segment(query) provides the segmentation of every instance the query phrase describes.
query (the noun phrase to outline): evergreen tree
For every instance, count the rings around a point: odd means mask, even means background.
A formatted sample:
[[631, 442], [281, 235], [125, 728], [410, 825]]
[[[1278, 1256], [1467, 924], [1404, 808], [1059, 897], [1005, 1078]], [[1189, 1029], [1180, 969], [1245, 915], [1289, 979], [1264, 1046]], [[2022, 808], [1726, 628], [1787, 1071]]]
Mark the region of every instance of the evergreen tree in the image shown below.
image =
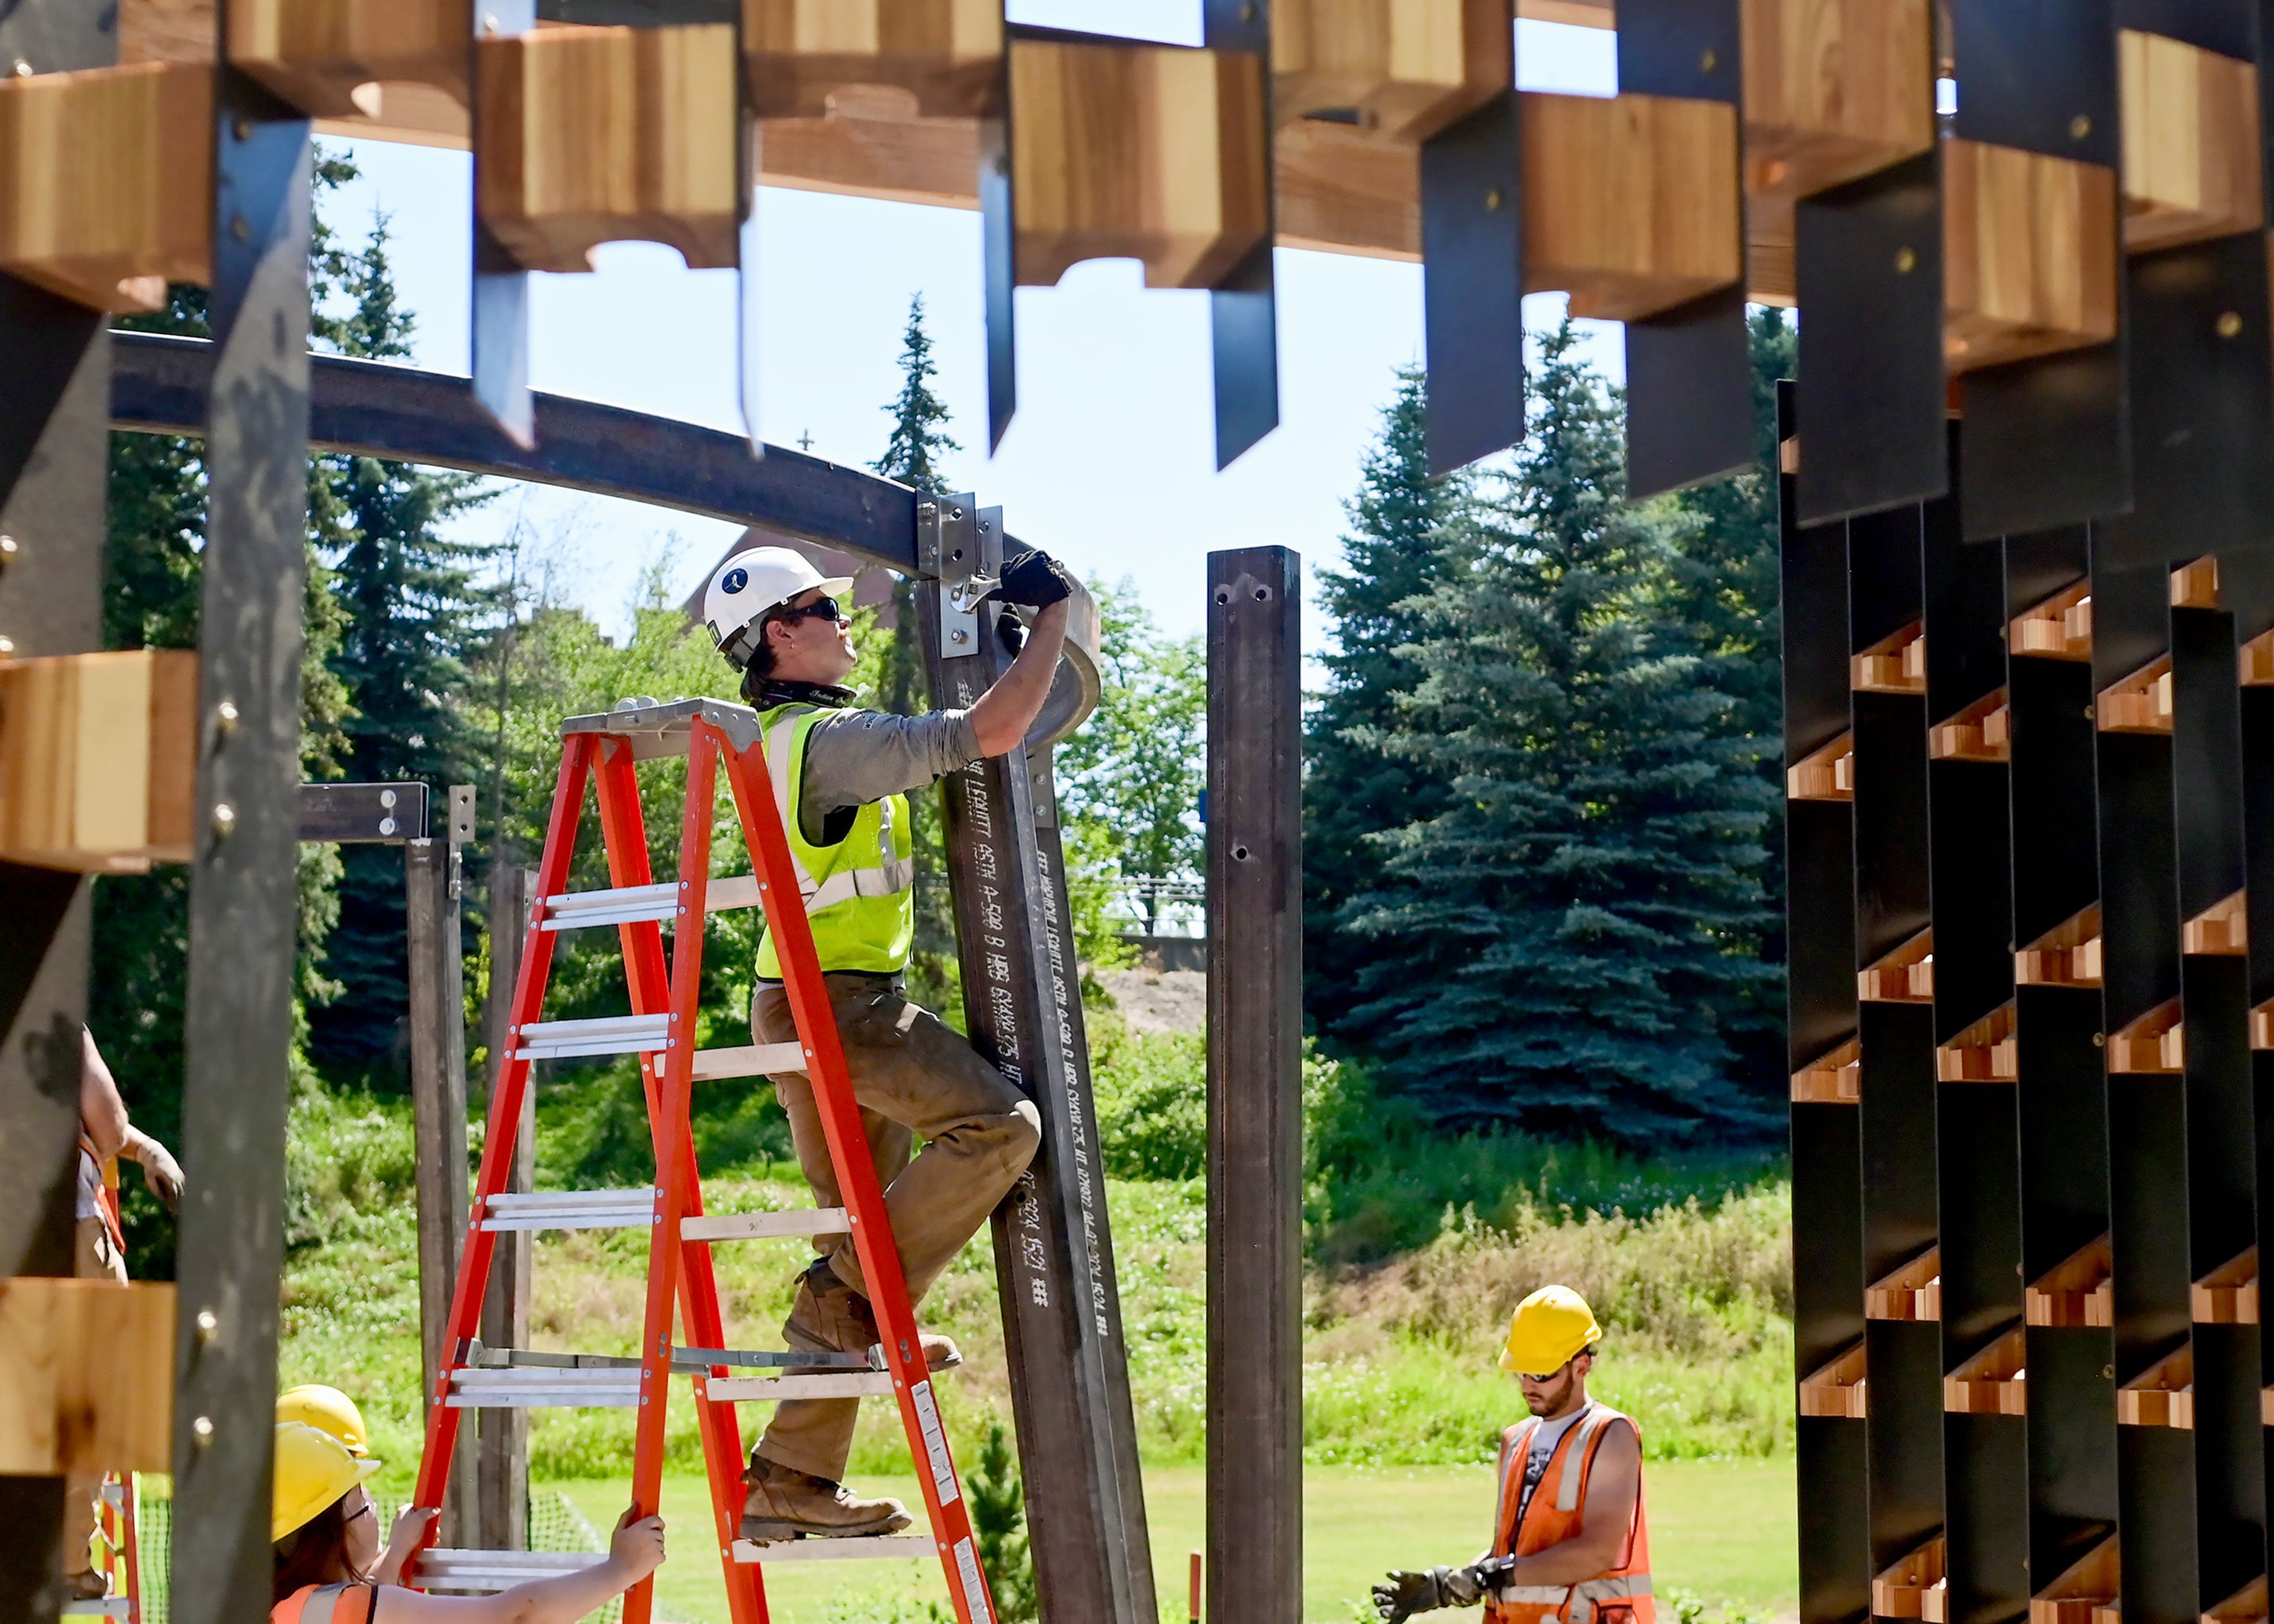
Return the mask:
[[1776, 386], [1796, 372], [1796, 329], [1781, 309], [1754, 309], [1750, 320], [1756, 455], [1751, 470], [1681, 492], [1668, 580], [1667, 609], [1712, 680], [1733, 702], [1720, 728], [1725, 736], [1748, 741], [1756, 757], [1758, 803], [1765, 820], [1765, 920], [1746, 945], [1775, 972], [1743, 991], [1722, 1012], [1722, 1028], [1744, 1074], [1768, 1086], [1783, 1075], [1785, 1039], [1782, 730]]
[[1397, 695], [1412, 691], [1423, 675], [1412, 647], [1422, 635], [1428, 595], [1460, 577], [1474, 548], [1466, 516], [1474, 485], [1465, 472], [1434, 480], [1427, 474], [1426, 373], [1412, 366], [1399, 371], [1397, 395], [1383, 410], [1381, 435], [1364, 462], [1360, 491], [1348, 506], [1352, 530], [1344, 538], [1344, 568], [1318, 570], [1319, 602], [1335, 621], [1334, 644], [1320, 658], [1328, 683], [1306, 720], [1306, 768], [1303, 786], [1306, 997], [1314, 1021], [1328, 1030], [1346, 1010], [1359, 967], [1379, 951], [1347, 929], [1349, 902], [1381, 884], [1383, 853], [1368, 837], [1379, 829], [1426, 818], [1442, 804], [1445, 778], [1437, 770], [1383, 747], [1400, 724]]
[[1758, 1127], [1763, 1116], [1736, 1084], [1716, 1013], [1764, 974], [1758, 960], [1732, 946], [1761, 927], [1757, 776], [1748, 748], [1725, 733], [1731, 701], [1667, 629], [1653, 593], [1669, 545], [1660, 515], [1626, 507], [1618, 408], [1574, 350], [1570, 322], [1543, 338], [1526, 445], [1481, 512], [1475, 567], [1429, 593], [1412, 657], [1420, 673], [1384, 747], [1449, 786], [1442, 804], [1380, 835], [1384, 882], [1350, 904], [1351, 921], [1375, 947], [1344, 1027], [1374, 1041], [1390, 1085], [1445, 1126], [1511, 1125], [1660, 1144], [1701, 1128]]
[[[920, 293], [912, 297], [903, 338], [901, 388], [885, 410], [894, 423], [886, 447], [870, 470], [927, 496], [945, 491], [945, 457], [961, 449], [945, 430], [950, 410], [930, 387], [937, 372]], [[939, 804], [936, 793], [911, 795], [915, 924], [909, 973], [913, 997], [960, 1022], [960, 978], [952, 901], [947, 883]], [[913, 585], [906, 577], [896, 579], [893, 596], [894, 623], [875, 702], [886, 710], [910, 715], [927, 708], [929, 699]]]
[[980, 1564], [988, 1577], [998, 1615], [1007, 1624], [1024, 1624], [1038, 1616], [1036, 1583], [1025, 1522], [1022, 1481], [999, 1421], [991, 1422], [975, 1467], [964, 1483]]
[[[449, 520], [487, 499], [477, 477], [373, 458], [340, 455], [321, 460], [327, 505], [338, 523], [328, 547], [344, 626], [332, 664], [352, 703], [343, 768], [357, 781], [424, 780], [439, 798], [448, 784], [471, 780], [484, 751], [470, 716], [466, 653], [478, 639], [493, 603], [474, 575], [495, 547], [451, 540], [442, 531]], [[338, 922], [331, 932], [328, 967], [341, 993], [312, 1016], [312, 1053], [332, 1073], [391, 1077], [399, 1071], [400, 1034], [407, 1013], [407, 944], [401, 854], [388, 846], [345, 847]], [[407, 357], [415, 321], [399, 303], [389, 261], [388, 222], [380, 215], [339, 282], [343, 307], [321, 335], [338, 353], [365, 358]]]

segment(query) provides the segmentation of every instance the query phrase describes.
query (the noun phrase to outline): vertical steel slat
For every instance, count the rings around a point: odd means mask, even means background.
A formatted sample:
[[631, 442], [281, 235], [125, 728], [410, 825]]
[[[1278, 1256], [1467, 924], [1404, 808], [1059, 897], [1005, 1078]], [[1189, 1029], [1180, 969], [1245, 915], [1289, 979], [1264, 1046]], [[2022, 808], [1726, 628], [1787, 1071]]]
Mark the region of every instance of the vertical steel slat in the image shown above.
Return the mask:
[[1260, 547], [1209, 553], [1208, 590], [1209, 1236], [1208, 1240], [1208, 1617], [1294, 1624], [1302, 1618], [1301, 1440], [1301, 747], [1300, 557], [1286, 547]]
[[1423, 254], [1424, 346], [1429, 387], [1425, 434], [1431, 472], [1440, 475], [1520, 442], [1525, 432], [1522, 267], [1520, 124], [1513, 87], [1423, 142], [1419, 155], [1419, 210]]
[[[259, 1615], [270, 1591], [270, 1485], [294, 964], [307, 455], [311, 155], [307, 119], [225, 64], [217, 70], [211, 319], [217, 352], [203, 455], [209, 487], [200, 628], [200, 746], [189, 898], [182, 1157], [189, 1181], [179, 1223], [172, 1615], [180, 1624], [222, 1624]], [[222, 0], [218, 26], [226, 39], [231, 6]]]
[[[968, 1027], [974, 1047], [1036, 1102], [1043, 1137], [1034, 1163], [992, 1216], [992, 1233], [1034, 1559], [1043, 1617], [1112, 1624], [1153, 1624], [1156, 1612], [1111, 1239], [1094, 1134], [1095, 1117], [1055, 804], [1037, 764], [1023, 751], [973, 763], [941, 782], [944, 846], [956, 915]], [[951, 643], [942, 628], [945, 582], [1000, 568], [1001, 528], [965, 495], [919, 499], [917, 613], [934, 703], [965, 709], [1008, 666], [991, 605], [962, 626], [966, 642]]]

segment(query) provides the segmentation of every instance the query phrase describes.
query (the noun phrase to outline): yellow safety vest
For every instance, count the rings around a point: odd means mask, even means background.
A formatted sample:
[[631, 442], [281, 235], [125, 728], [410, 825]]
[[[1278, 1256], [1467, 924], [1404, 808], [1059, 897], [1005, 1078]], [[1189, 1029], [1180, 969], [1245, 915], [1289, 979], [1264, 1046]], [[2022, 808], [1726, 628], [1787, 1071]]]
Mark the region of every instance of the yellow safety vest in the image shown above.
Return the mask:
[[[794, 703], [772, 707], [761, 718], [765, 758], [823, 970], [897, 974], [907, 964], [914, 932], [914, 868], [908, 802], [899, 793], [861, 807], [847, 835], [834, 845], [817, 846], [807, 841], [799, 815], [805, 748], [814, 725], [832, 713], [824, 707]], [[770, 929], [760, 944], [756, 973], [763, 979], [779, 980], [783, 974]]]

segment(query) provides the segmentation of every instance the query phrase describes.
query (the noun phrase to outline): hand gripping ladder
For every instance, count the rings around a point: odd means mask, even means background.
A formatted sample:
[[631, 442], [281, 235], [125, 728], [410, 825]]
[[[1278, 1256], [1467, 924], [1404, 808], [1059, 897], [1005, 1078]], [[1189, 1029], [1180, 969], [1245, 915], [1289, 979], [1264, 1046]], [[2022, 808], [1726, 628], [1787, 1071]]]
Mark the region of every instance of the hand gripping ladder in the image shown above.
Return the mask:
[[[493, 1095], [472, 1213], [448, 1320], [414, 1504], [440, 1505], [463, 1410], [478, 1407], [618, 1405], [638, 1409], [631, 1500], [641, 1516], [658, 1507], [670, 1377], [689, 1374], [734, 1624], [766, 1624], [760, 1564], [772, 1560], [938, 1553], [959, 1624], [995, 1624], [995, 1616], [919, 1342], [915, 1320], [849, 1079], [752, 710], [697, 699], [569, 719], [512, 1011], [508, 1056]], [[738, 1539], [743, 1453], [735, 1402], [888, 1394], [897, 1400], [929, 1515], [930, 1533], [753, 1544]], [[500, 1230], [639, 1226], [652, 1229], [642, 1350], [636, 1359], [485, 1349], [476, 1338]], [[691, 1087], [699, 1080], [800, 1070], [810, 1078], [845, 1207], [790, 1214], [704, 1216], [689, 1120]], [[512, 1194], [506, 1188], [532, 1059], [639, 1053], [658, 1169], [651, 1190]], [[728, 1350], [709, 1246], [733, 1239], [850, 1232], [884, 1342], [872, 1354], [753, 1353]], [[702, 1051], [694, 1047], [706, 913], [762, 905], [781, 960], [798, 1042]], [[558, 931], [606, 926], [618, 929], [629, 986], [631, 1016], [546, 1023], [540, 1017]], [[427, 1549], [409, 1580], [429, 1590], [492, 1590], [596, 1560], [587, 1556]], [[679, 880], [657, 883], [651, 873], [635, 762], [682, 753], [688, 757]], [[713, 880], [709, 872], [718, 770], [722, 763], [757, 873]], [[567, 885], [588, 778], [595, 783], [610, 889], [571, 893]], [[652, 1580], [626, 1594], [623, 1624], [649, 1624]], [[674, 1347], [674, 1306], [691, 1346]], [[668, 968], [661, 929], [676, 925]]]

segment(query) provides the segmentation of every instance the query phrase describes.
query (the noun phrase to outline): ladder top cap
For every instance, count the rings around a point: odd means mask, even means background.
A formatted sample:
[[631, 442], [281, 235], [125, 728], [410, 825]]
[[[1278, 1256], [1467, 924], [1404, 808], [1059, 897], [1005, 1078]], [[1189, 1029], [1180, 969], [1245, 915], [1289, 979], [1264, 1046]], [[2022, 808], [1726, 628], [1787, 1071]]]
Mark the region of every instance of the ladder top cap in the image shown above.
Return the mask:
[[560, 730], [564, 738], [580, 734], [599, 734], [629, 741], [636, 761], [685, 754], [693, 720], [699, 717], [723, 733], [737, 750], [748, 750], [759, 741], [758, 713], [750, 707], [712, 698], [691, 698], [666, 703], [624, 703], [606, 712], [570, 717], [563, 719]]

